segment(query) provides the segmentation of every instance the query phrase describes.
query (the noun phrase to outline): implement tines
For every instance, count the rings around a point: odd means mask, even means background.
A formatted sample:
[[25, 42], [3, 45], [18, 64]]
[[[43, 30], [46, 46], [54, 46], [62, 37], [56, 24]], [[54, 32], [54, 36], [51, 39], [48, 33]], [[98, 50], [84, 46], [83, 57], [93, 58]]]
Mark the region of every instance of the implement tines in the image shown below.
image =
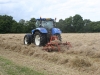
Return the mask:
[[68, 50], [70, 46], [71, 47], [72, 47], [70, 43], [70, 42], [61, 43], [61, 41], [57, 39], [59, 38], [56, 36], [51, 36], [50, 42], [46, 44], [47, 45], [43, 47], [43, 50], [45, 50], [49, 52], [52, 51], [60, 51], [61, 49], [61, 45], [63, 45], [66, 46], [64, 45], [68, 46]]

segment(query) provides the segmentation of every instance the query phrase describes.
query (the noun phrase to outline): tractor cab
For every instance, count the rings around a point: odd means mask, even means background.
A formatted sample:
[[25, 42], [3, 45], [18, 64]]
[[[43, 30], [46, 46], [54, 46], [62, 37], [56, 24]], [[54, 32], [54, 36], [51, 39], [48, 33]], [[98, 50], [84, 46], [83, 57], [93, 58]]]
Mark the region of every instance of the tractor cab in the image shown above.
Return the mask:
[[48, 29], [51, 29], [55, 27], [55, 20], [50, 18], [39, 18], [41, 19], [36, 19], [36, 28], [41, 27]]

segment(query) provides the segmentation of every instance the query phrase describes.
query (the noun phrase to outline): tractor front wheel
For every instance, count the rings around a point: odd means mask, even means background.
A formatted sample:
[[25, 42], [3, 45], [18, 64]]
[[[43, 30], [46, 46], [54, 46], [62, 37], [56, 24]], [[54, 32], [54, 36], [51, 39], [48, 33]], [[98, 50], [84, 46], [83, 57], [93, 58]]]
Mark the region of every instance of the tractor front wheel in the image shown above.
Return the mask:
[[31, 44], [32, 35], [30, 34], [26, 34], [24, 37], [24, 44], [27, 45]]

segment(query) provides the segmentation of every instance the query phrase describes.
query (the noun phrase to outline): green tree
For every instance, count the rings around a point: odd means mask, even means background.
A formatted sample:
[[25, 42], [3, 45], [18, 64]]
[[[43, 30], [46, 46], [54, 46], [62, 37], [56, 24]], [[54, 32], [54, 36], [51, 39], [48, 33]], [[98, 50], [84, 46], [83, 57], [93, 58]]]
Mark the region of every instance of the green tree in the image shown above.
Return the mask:
[[35, 18], [31, 18], [30, 21], [27, 22], [27, 27], [26, 25], [27, 29], [28, 27], [27, 32], [31, 32], [31, 30], [35, 28], [35, 22], [36, 22]]
[[25, 20], [24, 19], [20, 19], [18, 24], [17, 27], [18, 28], [17, 31], [18, 33], [22, 33], [25, 32]]
[[0, 33], [10, 33], [11, 31], [12, 24], [13, 22], [13, 17], [5, 15], [1, 16], [3, 15], [0, 15]]
[[91, 22], [90, 25], [91, 32], [100, 32], [100, 21], [96, 22]]
[[18, 31], [17, 27], [18, 29], [17, 25], [18, 27], [18, 23], [15, 21], [13, 21], [11, 29], [11, 33], [15, 33]]
[[60, 28], [62, 32], [66, 32], [65, 27], [65, 21], [61, 19], [60, 19], [58, 23], [57, 21], [56, 27]]
[[82, 32], [84, 24], [84, 22], [81, 16], [77, 14], [74, 16], [73, 17], [73, 23], [74, 31], [77, 32]]
[[65, 27], [64, 27], [66, 30], [66, 32], [74, 32], [73, 29], [73, 17], [71, 15], [70, 17], [65, 19]]
[[84, 23], [83, 32], [91, 32], [90, 25], [91, 21], [88, 19], [84, 19]]
[[26, 20], [23, 19], [19, 20], [19, 23], [25, 25], [25, 21]]

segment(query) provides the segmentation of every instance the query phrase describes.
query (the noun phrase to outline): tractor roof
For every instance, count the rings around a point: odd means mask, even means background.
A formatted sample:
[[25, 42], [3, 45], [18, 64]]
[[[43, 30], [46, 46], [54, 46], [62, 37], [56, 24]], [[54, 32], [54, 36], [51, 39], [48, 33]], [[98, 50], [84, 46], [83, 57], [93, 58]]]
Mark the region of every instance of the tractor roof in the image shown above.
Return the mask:
[[45, 21], [46, 20], [50, 21], [54, 21], [54, 19], [50, 18], [40, 18], [35, 20], [39, 20], [40, 22], [40, 20]]

